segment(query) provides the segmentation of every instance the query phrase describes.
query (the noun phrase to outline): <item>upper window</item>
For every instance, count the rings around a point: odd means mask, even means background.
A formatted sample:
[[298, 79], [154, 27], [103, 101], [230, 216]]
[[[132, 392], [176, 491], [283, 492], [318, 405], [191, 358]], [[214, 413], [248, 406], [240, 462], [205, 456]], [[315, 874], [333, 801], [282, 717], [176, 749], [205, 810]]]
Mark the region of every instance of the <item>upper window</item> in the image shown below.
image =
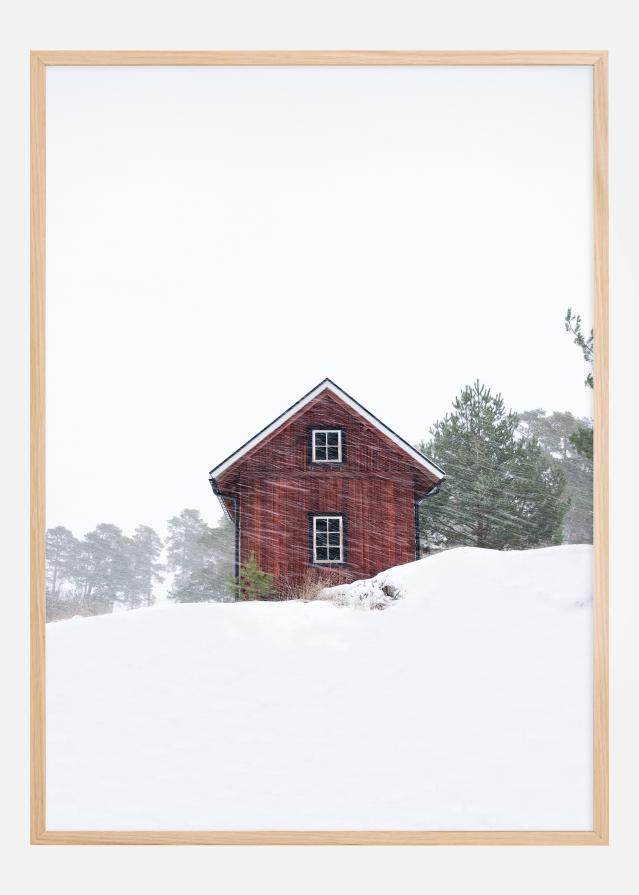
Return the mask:
[[343, 449], [342, 440], [342, 431], [330, 429], [314, 429], [312, 432], [312, 462], [338, 463], [342, 462]]

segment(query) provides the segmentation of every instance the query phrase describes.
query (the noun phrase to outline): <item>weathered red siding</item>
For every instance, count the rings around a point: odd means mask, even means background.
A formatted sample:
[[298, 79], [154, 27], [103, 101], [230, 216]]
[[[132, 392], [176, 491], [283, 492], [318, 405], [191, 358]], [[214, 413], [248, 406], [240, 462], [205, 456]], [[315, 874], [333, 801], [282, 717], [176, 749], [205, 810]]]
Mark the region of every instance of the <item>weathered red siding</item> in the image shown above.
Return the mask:
[[[332, 513], [344, 515], [346, 524], [346, 560], [343, 566], [323, 565], [317, 567], [336, 569], [332, 574], [345, 580], [371, 576], [386, 568], [413, 560], [415, 556], [414, 502], [433, 486], [434, 480], [403, 451], [333, 394], [324, 392], [244, 457], [217, 480], [220, 491], [238, 496], [240, 508], [240, 558], [243, 563], [253, 551], [259, 566], [274, 575], [277, 582], [300, 580], [312, 566], [309, 539], [310, 513]], [[340, 464], [313, 464], [308, 453], [311, 428], [343, 428], [345, 444], [345, 461]]]

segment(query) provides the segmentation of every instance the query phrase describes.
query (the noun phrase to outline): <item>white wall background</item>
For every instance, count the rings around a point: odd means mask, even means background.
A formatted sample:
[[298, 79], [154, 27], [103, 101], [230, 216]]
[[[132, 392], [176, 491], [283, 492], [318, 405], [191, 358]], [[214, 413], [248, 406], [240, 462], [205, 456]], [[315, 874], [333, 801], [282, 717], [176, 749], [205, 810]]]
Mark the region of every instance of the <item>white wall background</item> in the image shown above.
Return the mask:
[[[1, 170], [3, 278], [0, 332], [0, 368], [4, 429], [1, 470], [4, 603], [0, 633], [0, 679], [5, 690], [0, 788], [3, 794], [0, 836], [4, 853], [3, 874], [12, 892], [92, 893], [131, 892], [350, 892], [354, 890], [445, 893], [632, 892], [636, 881], [636, 844], [639, 833], [639, 752], [636, 570], [634, 560], [638, 494], [635, 457], [637, 437], [635, 384], [639, 375], [636, 346], [639, 323], [638, 281], [639, 129], [636, 117], [638, 77], [635, 47], [638, 21], [626, 2], [578, 2], [542, 0], [533, 7], [500, 0], [443, 4], [405, 0], [372, 4], [357, 0], [328, 0], [315, 4], [280, 0], [227, 3], [184, 0], [182, 4], [116, 0], [103, 4], [59, 0], [55, 3], [29, 2], [13, 8], [2, 32], [1, 79], [4, 114]], [[28, 847], [28, 603], [28, 49], [251, 49], [278, 48], [573, 49], [608, 48], [611, 52], [612, 288], [612, 523], [612, 845], [605, 849], [567, 848], [250, 848], [168, 848]]]

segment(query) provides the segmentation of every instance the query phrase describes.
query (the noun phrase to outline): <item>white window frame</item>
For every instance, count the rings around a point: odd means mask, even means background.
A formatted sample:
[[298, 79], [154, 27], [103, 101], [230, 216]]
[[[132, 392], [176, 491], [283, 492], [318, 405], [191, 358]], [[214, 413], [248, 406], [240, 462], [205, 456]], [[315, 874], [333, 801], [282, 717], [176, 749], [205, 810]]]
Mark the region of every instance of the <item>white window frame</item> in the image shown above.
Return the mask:
[[[312, 462], [317, 463], [341, 463], [343, 454], [342, 449], [342, 429], [313, 429], [311, 434], [312, 442]], [[328, 447], [327, 438], [329, 434], [337, 434], [338, 438], [337, 442], [338, 454], [337, 459], [318, 459], [316, 455], [316, 434], [322, 434], [326, 436], [326, 442], [327, 454], [328, 452]]]
[[[322, 565], [329, 564], [342, 564], [344, 561], [344, 531], [343, 516], [333, 514], [319, 515], [313, 515], [312, 529], [313, 543], [313, 563]], [[327, 542], [326, 546], [327, 552], [327, 559], [318, 559], [317, 554], [317, 520], [327, 521]], [[334, 544], [330, 544], [328, 528], [328, 522], [332, 520], [339, 520], [339, 559], [328, 559], [329, 548], [338, 546]]]

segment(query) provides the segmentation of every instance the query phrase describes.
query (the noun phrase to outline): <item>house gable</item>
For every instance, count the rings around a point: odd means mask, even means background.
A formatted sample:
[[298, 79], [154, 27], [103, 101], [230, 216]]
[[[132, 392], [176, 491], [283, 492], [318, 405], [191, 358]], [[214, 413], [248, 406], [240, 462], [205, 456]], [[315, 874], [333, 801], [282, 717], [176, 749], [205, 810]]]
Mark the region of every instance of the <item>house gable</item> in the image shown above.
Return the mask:
[[345, 462], [341, 464], [325, 464], [335, 471], [338, 466], [348, 466], [350, 474], [357, 471], [382, 474], [387, 473], [388, 457], [392, 457], [395, 464], [411, 469], [432, 486], [442, 481], [444, 477], [443, 470], [429, 460], [329, 379], [327, 378], [209, 472], [214, 487], [246, 472], [250, 460], [251, 476], [258, 476], [284, 463], [290, 471], [318, 472], [310, 454], [311, 429], [342, 429], [344, 433], [344, 448]]

